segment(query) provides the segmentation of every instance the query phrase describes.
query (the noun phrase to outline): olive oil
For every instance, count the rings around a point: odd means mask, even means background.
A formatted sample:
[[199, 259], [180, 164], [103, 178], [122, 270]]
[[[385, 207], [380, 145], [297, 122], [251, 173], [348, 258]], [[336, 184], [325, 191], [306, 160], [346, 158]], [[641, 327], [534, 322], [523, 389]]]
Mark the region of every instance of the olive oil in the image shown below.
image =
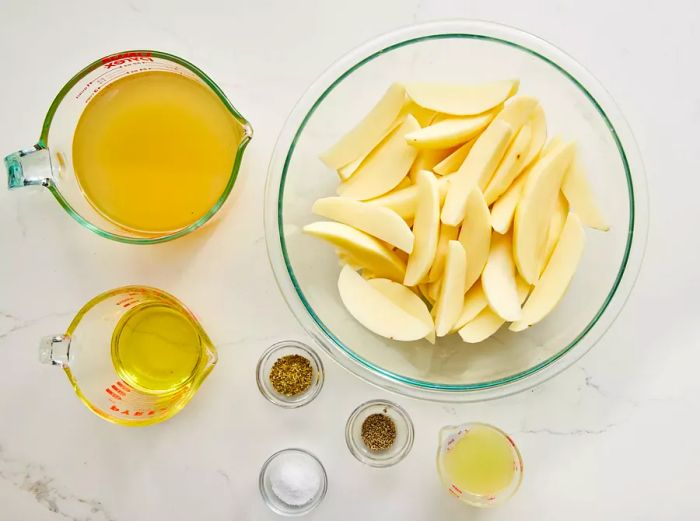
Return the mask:
[[113, 365], [120, 378], [133, 388], [146, 393], [166, 393], [175, 392], [190, 381], [205, 358], [205, 348], [201, 345], [200, 336], [189, 318], [180, 310], [158, 303], [148, 303], [136, 307], [124, 315], [115, 329], [112, 340], [111, 353]]

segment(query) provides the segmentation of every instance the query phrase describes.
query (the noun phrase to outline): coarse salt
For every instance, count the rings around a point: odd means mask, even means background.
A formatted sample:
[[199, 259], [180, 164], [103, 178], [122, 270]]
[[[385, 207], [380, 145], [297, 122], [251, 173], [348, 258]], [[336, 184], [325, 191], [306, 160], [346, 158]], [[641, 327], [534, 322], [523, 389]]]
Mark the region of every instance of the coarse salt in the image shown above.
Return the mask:
[[268, 471], [272, 490], [281, 501], [291, 506], [302, 506], [312, 501], [319, 491], [322, 483], [317, 462], [307, 455], [295, 453], [280, 456], [272, 462]]

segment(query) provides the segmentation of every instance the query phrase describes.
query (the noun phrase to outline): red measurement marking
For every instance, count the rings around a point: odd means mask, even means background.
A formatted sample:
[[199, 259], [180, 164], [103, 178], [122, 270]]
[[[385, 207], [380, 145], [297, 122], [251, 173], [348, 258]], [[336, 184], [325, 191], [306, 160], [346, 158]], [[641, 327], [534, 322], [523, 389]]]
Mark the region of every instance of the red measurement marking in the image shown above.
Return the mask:
[[122, 53], [102, 58], [102, 64], [108, 69], [122, 64], [136, 62], [153, 62], [154, 60], [151, 56], [151, 52], [130, 52], [128, 53]]
[[116, 381], [116, 385], [126, 392], [130, 392], [132, 389], [122, 381], [118, 381], [117, 383]]
[[121, 397], [115, 393], [109, 388], [106, 388], [105, 390], [107, 394], [108, 394], [113, 398], [117, 400], [121, 400]]
[[120, 389], [115, 385], [112, 385], [111, 388], [112, 389], [118, 393], [118, 394], [122, 396], [126, 396], [126, 393]]

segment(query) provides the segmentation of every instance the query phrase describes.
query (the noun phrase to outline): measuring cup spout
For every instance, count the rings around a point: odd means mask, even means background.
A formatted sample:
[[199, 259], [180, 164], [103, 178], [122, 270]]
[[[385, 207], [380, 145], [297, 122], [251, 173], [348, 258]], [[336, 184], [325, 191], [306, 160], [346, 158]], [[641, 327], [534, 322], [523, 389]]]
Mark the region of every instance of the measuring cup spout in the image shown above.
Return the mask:
[[70, 359], [70, 353], [71, 337], [67, 335], [53, 335], [41, 338], [39, 349], [39, 359], [41, 363], [62, 366], [67, 365]]
[[5, 157], [4, 161], [8, 177], [8, 188], [12, 189], [38, 185], [47, 187], [51, 185], [52, 181], [52, 169], [50, 153], [47, 148], [36, 145], [33, 148], [22, 150], [9, 155]]

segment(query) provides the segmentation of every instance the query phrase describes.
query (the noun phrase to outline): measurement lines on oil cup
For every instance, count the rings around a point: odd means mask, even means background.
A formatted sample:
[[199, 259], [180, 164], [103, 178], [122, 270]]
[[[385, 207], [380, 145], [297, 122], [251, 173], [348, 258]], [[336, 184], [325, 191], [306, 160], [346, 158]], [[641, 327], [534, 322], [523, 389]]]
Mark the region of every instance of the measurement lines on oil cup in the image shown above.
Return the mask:
[[298, 408], [311, 402], [318, 394], [323, 386], [324, 376], [323, 364], [317, 354], [308, 346], [298, 341], [286, 340], [274, 344], [265, 351], [257, 364], [256, 373], [257, 384], [260, 391], [266, 399], [276, 405], [286, 408]]
[[351, 454], [362, 463], [375, 467], [386, 467], [394, 465], [403, 459], [411, 450], [414, 438], [414, 429], [413, 424], [407, 412], [397, 404], [386, 400], [372, 400], [362, 404], [355, 409], [348, 419], [345, 432], [346, 442]]

